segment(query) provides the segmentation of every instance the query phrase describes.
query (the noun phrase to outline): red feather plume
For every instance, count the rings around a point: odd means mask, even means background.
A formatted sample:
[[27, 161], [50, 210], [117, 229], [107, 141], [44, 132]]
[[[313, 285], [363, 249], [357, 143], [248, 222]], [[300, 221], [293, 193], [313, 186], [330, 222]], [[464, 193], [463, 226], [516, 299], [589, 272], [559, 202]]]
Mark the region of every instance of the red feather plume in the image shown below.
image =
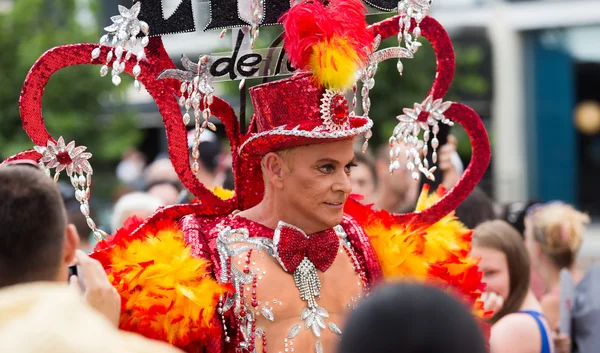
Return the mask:
[[287, 13], [282, 16], [281, 21], [285, 29], [284, 38], [284, 47], [292, 65], [298, 69], [308, 69], [317, 45], [335, 46], [335, 40], [341, 40], [347, 44], [353, 53], [347, 53], [347, 56], [354, 56], [358, 58], [359, 63], [364, 63], [371, 49], [371, 45], [374, 37], [365, 20], [366, 9], [360, 0], [333, 0], [326, 7], [321, 1], [309, 1], [293, 6]]

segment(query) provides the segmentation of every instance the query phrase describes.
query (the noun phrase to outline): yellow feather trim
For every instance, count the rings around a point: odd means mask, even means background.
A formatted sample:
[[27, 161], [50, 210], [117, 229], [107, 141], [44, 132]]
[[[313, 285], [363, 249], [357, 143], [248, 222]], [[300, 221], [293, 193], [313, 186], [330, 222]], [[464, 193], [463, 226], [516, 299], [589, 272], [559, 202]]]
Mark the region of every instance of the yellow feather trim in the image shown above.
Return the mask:
[[313, 52], [310, 58], [309, 64], [314, 76], [319, 83], [326, 88], [342, 92], [352, 87], [356, 80], [355, 76], [361, 65], [360, 58], [353, 48], [345, 38], [333, 37], [331, 40], [319, 42], [313, 45]]
[[95, 255], [109, 259], [109, 264], [105, 264], [111, 281], [122, 297], [122, 313], [120, 323], [121, 329], [138, 333], [150, 338], [164, 341], [181, 348], [205, 344], [210, 336], [218, 332], [219, 327], [214, 326], [212, 322], [220, 296], [231, 290], [228, 286], [220, 284], [213, 278], [210, 269], [210, 261], [194, 257], [190, 252], [190, 247], [185, 244], [182, 231], [171, 225], [167, 227], [162, 226], [153, 234], [147, 234], [139, 239], [127, 239], [126, 235], [112, 247], [104, 249], [108, 253]]
[[[482, 319], [490, 315], [483, 310], [483, 304], [480, 298], [483, 287], [477, 261], [470, 257], [472, 231], [468, 229], [457, 219], [453, 213], [447, 215], [434, 224], [398, 224], [370, 210], [371, 214], [367, 217], [357, 217], [363, 220], [361, 225], [369, 237], [379, 260], [385, 278], [391, 280], [404, 279], [415, 280], [440, 285], [460, 294], [472, 307], [475, 314]], [[428, 188], [424, 188], [419, 198], [416, 210], [421, 211], [434, 203], [443, 195], [444, 191], [428, 195]]]
[[235, 194], [235, 192], [231, 190], [218, 186], [217, 186], [213, 188], [213, 193], [221, 199], [223, 200], [227, 200], [232, 198]]

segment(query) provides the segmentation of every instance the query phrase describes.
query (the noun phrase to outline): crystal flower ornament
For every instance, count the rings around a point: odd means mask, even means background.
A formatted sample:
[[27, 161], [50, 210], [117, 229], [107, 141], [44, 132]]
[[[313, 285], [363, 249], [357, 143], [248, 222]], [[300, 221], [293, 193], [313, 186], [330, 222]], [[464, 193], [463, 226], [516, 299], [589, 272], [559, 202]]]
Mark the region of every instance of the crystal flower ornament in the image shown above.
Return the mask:
[[[439, 146], [439, 141], [437, 138], [440, 123], [450, 126], [455, 124], [443, 115], [454, 102], [445, 102], [441, 99], [434, 100], [430, 95], [422, 104], [415, 103], [413, 109], [406, 108], [402, 111], [405, 113], [397, 117], [399, 121], [389, 142], [390, 146], [390, 172], [400, 169], [400, 162], [399, 160], [402, 149], [400, 146], [402, 144], [406, 145], [406, 149], [407, 169], [412, 172], [412, 176], [415, 180], [419, 178], [418, 170], [431, 180], [435, 179], [433, 174], [437, 168], [434, 166], [430, 168], [429, 162], [426, 157], [428, 150], [428, 143], [431, 138], [431, 146], [433, 150], [432, 157], [432, 162], [437, 164], [437, 149]], [[422, 139], [419, 138], [422, 131]]]
[[181, 61], [185, 70], [173, 69], [168, 69], [162, 72], [157, 79], [163, 79], [167, 78], [176, 79], [181, 82], [180, 91], [179, 105], [185, 108], [186, 111], [183, 116], [183, 121], [185, 125], [189, 124], [191, 119], [189, 111], [192, 107], [195, 120], [195, 124], [194, 141], [192, 151], [192, 156], [194, 160], [192, 167], [195, 174], [199, 169], [199, 147], [201, 135], [207, 127], [212, 131], [216, 131], [216, 127], [209, 119], [211, 115], [211, 105], [213, 101], [214, 94], [214, 89], [211, 85], [212, 77], [209, 70], [213, 59], [207, 55], [200, 56], [198, 63], [194, 63], [183, 53]]
[[96, 224], [90, 216], [90, 208], [89, 204], [90, 194], [90, 189], [93, 171], [89, 160], [93, 155], [85, 150], [88, 148], [84, 146], [76, 146], [74, 140], [66, 145], [63, 137], [61, 135], [55, 144], [53, 141], [48, 141], [46, 146], [34, 146], [34, 150], [42, 155], [39, 164], [45, 170], [46, 174], [50, 176], [51, 169], [55, 169], [54, 181], [57, 182], [62, 171], [65, 171], [70, 178], [72, 184], [75, 189], [75, 196], [80, 204], [80, 210], [85, 217], [87, 224], [98, 241], [108, 236], [105, 232], [97, 228]]
[[[83, 152], [88, 148], [84, 146], [75, 147], [75, 142], [72, 141], [66, 145], [62, 136], [60, 136], [56, 144], [49, 140], [46, 147], [36, 146], [34, 148], [38, 153], [42, 154], [41, 162], [45, 169], [52, 169], [56, 168], [55, 173], [57, 175], [65, 169], [67, 174], [70, 178], [74, 173], [81, 174], [86, 173], [93, 174], [92, 168], [88, 160], [92, 157], [92, 154], [88, 152]], [[55, 180], [59, 177], [55, 175]]]
[[[150, 30], [147, 23], [138, 19], [138, 17], [141, 7], [141, 2], [137, 1], [130, 9], [120, 5], [118, 7], [120, 15], [110, 17], [113, 23], [109, 26], [103, 29], [108, 33], [101, 37], [100, 44], [112, 47], [106, 58], [106, 62], [100, 70], [100, 75], [104, 76], [108, 73], [109, 67], [112, 67], [111, 75], [113, 84], [117, 86], [121, 83], [120, 74], [124, 72], [126, 67], [126, 63], [132, 56], [132, 50], [135, 50], [138, 43], [138, 35], [142, 33], [140, 44], [143, 49], [136, 54], [137, 62], [132, 71], [135, 78], [134, 85], [139, 91], [141, 85], [137, 78], [141, 73], [140, 61], [145, 58], [144, 48], [148, 45], [149, 41], [148, 35]], [[100, 46], [92, 51], [92, 60], [98, 59], [101, 53]], [[131, 50], [127, 50], [129, 46]]]

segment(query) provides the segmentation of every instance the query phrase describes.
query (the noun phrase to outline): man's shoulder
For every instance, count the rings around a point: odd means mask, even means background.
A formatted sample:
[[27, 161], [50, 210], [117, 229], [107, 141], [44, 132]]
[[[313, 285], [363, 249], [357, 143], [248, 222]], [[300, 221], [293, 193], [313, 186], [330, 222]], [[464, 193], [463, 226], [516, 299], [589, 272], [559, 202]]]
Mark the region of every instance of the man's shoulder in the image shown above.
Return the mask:
[[184, 235], [184, 240], [191, 248], [192, 253], [194, 256], [214, 259], [216, 248], [216, 239], [225, 222], [229, 215], [200, 215], [190, 214], [182, 217], [179, 221], [180, 228]]

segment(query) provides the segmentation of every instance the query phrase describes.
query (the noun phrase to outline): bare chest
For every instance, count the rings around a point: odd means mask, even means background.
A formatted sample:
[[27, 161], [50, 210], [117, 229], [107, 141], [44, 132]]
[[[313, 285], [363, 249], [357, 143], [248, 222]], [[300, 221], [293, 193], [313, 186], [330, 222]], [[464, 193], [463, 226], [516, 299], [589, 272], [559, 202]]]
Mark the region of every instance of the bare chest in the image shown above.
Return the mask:
[[218, 243], [222, 266], [221, 280], [233, 284], [236, 290], [235, 294], [223, 300], [222, 316], [233, 318], [228, 334], [230, 343], [249, 352], [334, 352], [342, 331], [345, 318], [363, 296], [366, 288], [365, 276], [341, 227], [337, 229], [339, 237], [339, 244], [335, 259], [326, 271], [305, 271], [297, 270], [292, 273], [284, 269], [277, 256], [277, 248], [269, 238], [246, 237], [243, 230], [230, 230], [221, 234]]

